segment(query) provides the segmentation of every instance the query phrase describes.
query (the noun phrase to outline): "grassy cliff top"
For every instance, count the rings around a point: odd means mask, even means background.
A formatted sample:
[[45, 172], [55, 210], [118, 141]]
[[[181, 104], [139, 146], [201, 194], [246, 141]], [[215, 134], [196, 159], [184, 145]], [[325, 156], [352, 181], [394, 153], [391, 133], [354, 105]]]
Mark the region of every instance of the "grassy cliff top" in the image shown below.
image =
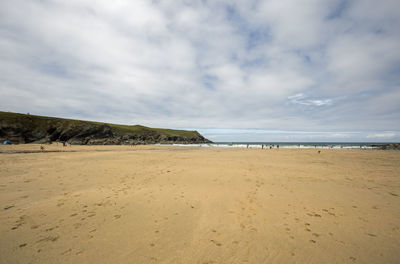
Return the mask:
[[168, 129], [158, 128], [152, 128], [139, 125], [123, 125], [89, 121], [69, 119], [52, 117], [40, 116], [28, 114], [24, 114], [8, 112], [0, 112], [0, 125], [4, 126], [5, 125], [22, 124], [26, 128], [34, 130], [43, 130], [48, 129], [49, 126], [58, 126], [67, 127], [74, 126], [97, 125], [109, 125], [114, 133], [123, 135], [126, 134], [147, 135], [145, 134], [155, 133], [168, 136], [195, 137], [200, 135], [197, 131], [179, 130]]

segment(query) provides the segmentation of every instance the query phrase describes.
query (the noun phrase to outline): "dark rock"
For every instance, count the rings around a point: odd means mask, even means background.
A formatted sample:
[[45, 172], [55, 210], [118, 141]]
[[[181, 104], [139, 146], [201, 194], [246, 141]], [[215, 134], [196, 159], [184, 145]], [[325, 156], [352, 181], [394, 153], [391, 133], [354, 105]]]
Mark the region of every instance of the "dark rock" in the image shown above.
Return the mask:
[[371, 146], [375, 147], [379, 149], [386, 150], [400, 150], [400, 143], [389, 143], [391, 144], [379, 145], [373, 145]]

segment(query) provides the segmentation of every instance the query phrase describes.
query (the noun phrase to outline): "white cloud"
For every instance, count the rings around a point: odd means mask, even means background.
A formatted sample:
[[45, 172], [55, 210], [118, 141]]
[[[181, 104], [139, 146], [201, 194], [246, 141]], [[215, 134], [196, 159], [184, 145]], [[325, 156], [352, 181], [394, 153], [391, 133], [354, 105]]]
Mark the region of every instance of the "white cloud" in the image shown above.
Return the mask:
[[134, 123], [162, 127], [218, 128], [248, 128], [317, 131], [400, 130], [399, 122], [400, 110], [398, 106], [400, 75], [400, 18], [397, 11], [399, 7], [398, 1], [386, 0], [379, 2], [367, 0], [353, 1], [332, 0], [328, 1], [306, 0], [238, 1], [105, 1], [79, 0], [67, 1], [7, 0], [0, 2], [0, 105], [2, 110], [122, 123]]
[[310, 98], [302, 93], [300, 93], [288, 97], [288, 100], [293, 104], [297, 104], [307, 106], [324, 106], [331, 105], [333, 100], [331, 99], [314, 99]]
[[397, 136], [398, 138], [399, 134], [397, 133], [390, 132], [388, 133], [376, 133], [367, 135], [367, 138], [371, 138], [386, 139], [395, 138]]

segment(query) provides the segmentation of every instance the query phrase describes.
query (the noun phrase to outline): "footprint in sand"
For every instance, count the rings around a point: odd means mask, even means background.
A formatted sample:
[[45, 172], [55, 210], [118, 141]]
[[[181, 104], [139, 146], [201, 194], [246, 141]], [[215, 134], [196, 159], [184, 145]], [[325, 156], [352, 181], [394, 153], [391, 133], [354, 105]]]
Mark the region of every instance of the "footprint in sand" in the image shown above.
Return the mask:
[[351, 256], [350, 255], [349, 259], [354, 262], [356, 261], [356, 258]]
[[25, 224], [29, 224], [31, 229], [37, 229], [39, 227], [34, 220], [30, 217], [26, 215], [24, 215], [20, 217], [19, 220], [16, 221], [16, 226], [11, 229], [14, 230]]
[[115, 220], [116, 219], [118, 219], [122, 216], [120, 215], [114, 215]]
[[61, 253], [61, 255], [64, 255], [71, 252], [73, 250], [71, 248]]
[[36, 243], [45, 242], [54, 242], [58, 240], [59, 238], [59, 236], [57, 235], [55, 236], [48, 236], [41, 239], [37, 241], [36, 242]]
[[217, 246], [221, 246], [222, 244], [221, 243], [216, 241], [212, 239], [209, 241], [213, 243]]
[[16, 206], [12, 205], [9, 205], [5, 207], [4, 206], [4, 210], [7, 210], [12, 208]]
[[323, 217], [319, 214], [315, 213], [311, 214], [307, 214], [314, 217]]
[[57, 228], [59, 228], [59, 226], [55, 226], [50, 228], [45, 229], [46, 233], [47, 232], [51, 231]]

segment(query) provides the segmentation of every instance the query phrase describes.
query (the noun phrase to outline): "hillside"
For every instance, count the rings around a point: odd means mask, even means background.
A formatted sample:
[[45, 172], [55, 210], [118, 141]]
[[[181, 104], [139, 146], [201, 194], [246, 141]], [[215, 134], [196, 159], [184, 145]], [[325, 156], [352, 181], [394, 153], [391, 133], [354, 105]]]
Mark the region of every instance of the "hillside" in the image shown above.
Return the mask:
[[211, 142], [195, 131], [178, 130], [153, 128], [137, 125], [130, 126], [96, 122], [49, 117], [15, 113], [5, 112], [0, 112], [0, 141], [8, 140], [15, 144], [18, 143], [38, 143], [67, 142], [73, 144], [88, 145], [86, 144], [99, 145], [141, 144], [168, 143], [182, 143], [186, 144], [195, 143], [206, 143]]

